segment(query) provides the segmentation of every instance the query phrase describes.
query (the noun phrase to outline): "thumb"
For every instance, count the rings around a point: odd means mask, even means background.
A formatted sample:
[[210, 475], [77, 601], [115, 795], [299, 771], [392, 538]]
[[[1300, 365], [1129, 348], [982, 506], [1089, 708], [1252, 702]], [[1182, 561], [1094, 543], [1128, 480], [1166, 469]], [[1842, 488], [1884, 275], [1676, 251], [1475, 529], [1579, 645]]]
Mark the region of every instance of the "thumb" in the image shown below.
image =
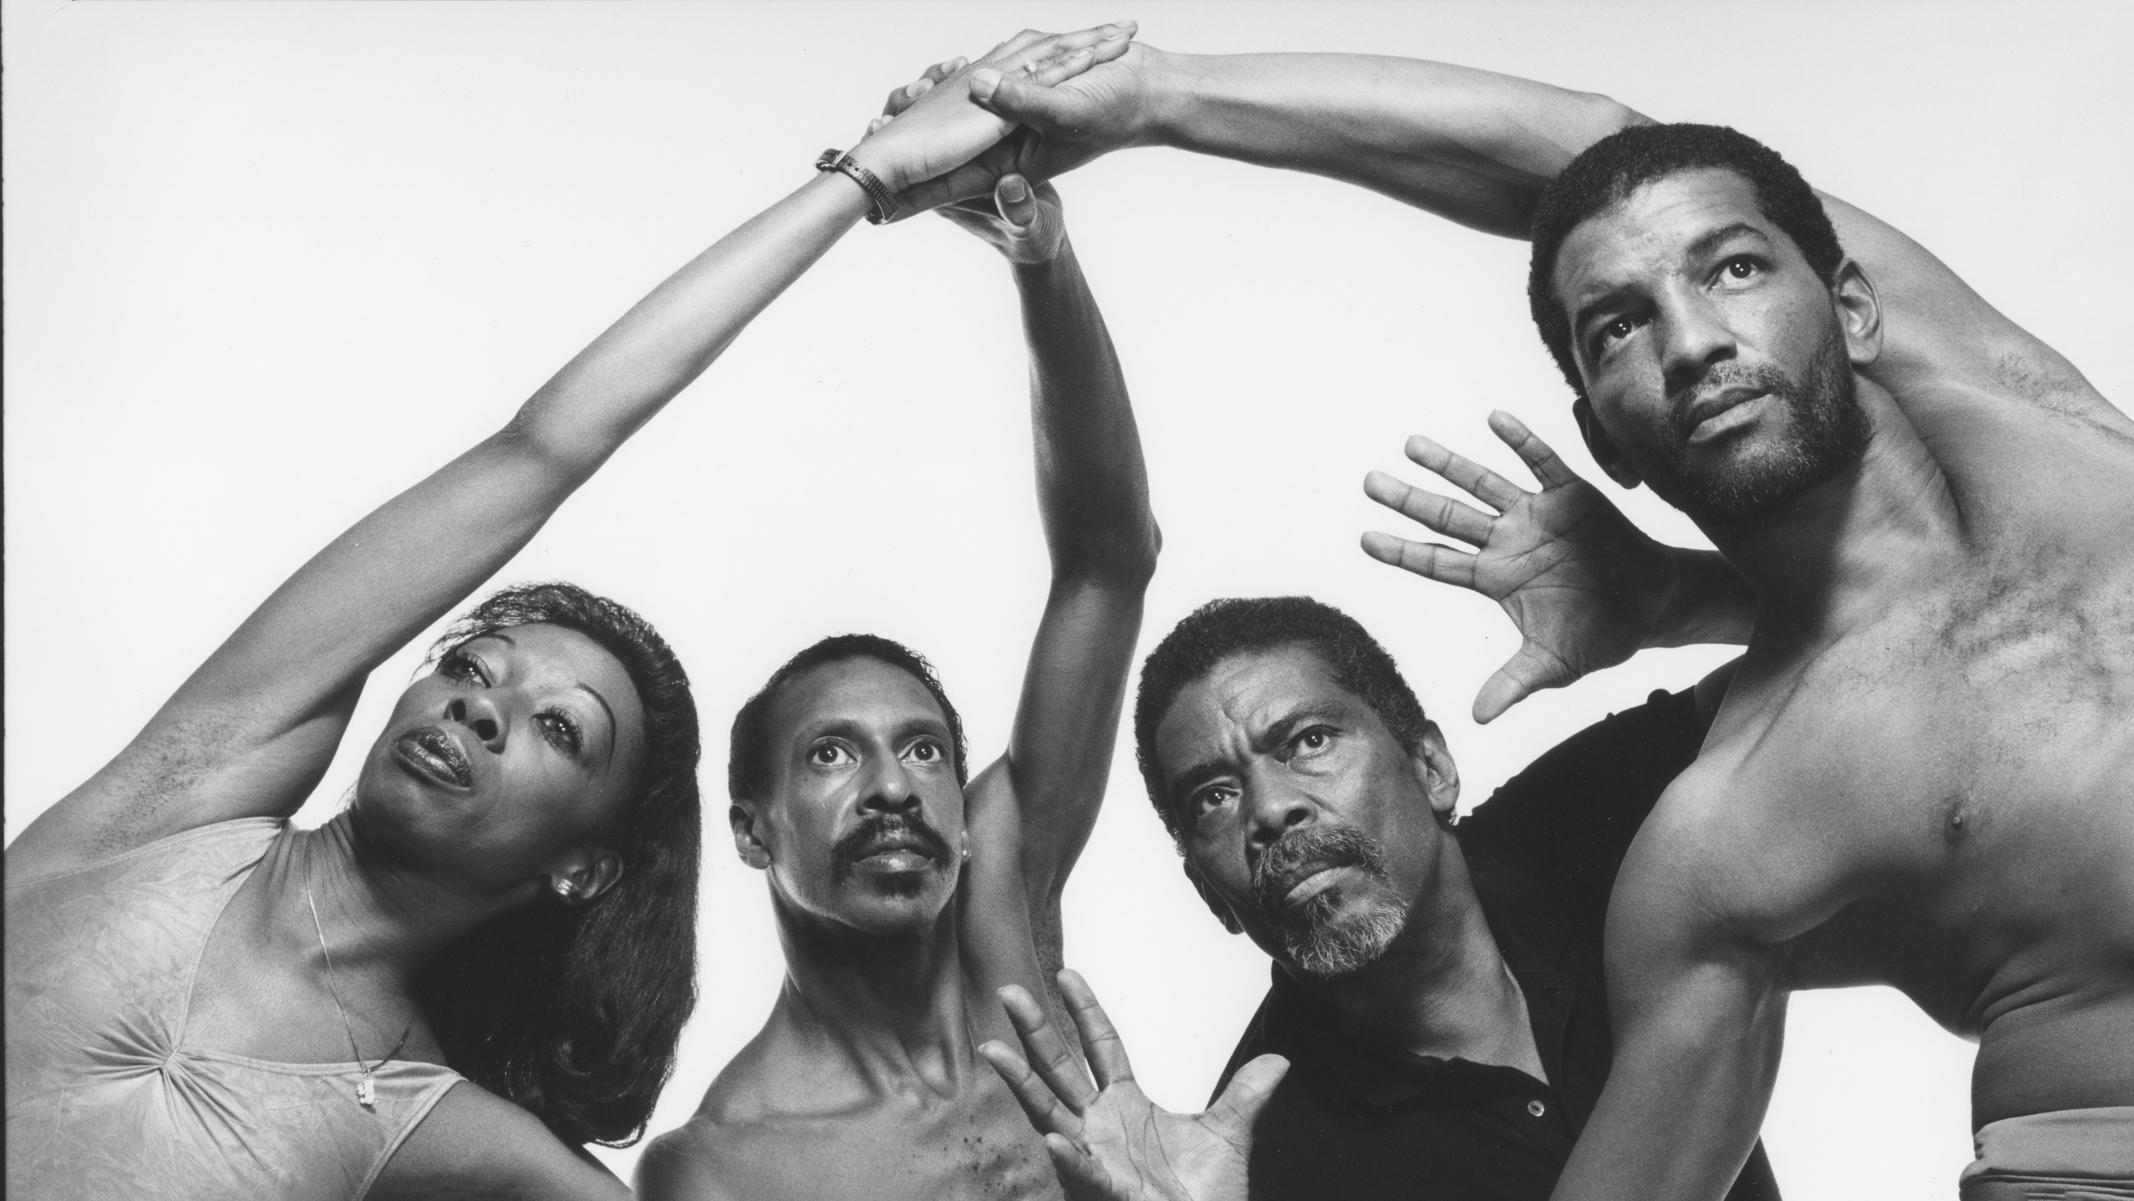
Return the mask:
[[1473, 716], [1478, 724], [1486, 724], [1535, 691], [1564, 686], [1577, 677], [1560, 657], [1527, 640], [1507, 663], [1490, 677], [1478, 694], [1473, 707]]
[[1019, 231], [1026, 231], [1036, 222], [1038, 214], [1034, 191], [1022, 175], [1010, 173], [1001, 177], [994, 188], [995, 205], [1002, 218]]
[[970, 95], [979, 105], [998, 116], [1016, 123], [1029, 125], [1042, 133], [1052, 131], [1068, 118], [1073, 105], [1072, 97], [1018, 75], [1005, 75], [993, 68], [981, 68], [973, 73], [969, 82]]
[[1208, 1124], [1242, 1149], [1249, 1146], [1254, 1122], [1291, 1066], [1281, 1055], [1260, 1055], [1248, 1063], [1233, 1076], [1229, 1085], [1204, 1116]]

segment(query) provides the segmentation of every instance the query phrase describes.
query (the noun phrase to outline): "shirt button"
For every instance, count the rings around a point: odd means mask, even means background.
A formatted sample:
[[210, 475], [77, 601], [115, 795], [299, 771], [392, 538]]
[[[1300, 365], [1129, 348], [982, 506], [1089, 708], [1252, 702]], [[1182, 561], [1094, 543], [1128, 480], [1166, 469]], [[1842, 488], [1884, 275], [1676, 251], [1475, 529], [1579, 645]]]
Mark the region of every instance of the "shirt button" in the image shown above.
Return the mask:
[[1540, 1099], [1530, 1100], [1527, 1106], [1527, 1112], [1532, 1116], [1538, 1118], [1543, 1116], [1546, 1112], [1546, 1106]]

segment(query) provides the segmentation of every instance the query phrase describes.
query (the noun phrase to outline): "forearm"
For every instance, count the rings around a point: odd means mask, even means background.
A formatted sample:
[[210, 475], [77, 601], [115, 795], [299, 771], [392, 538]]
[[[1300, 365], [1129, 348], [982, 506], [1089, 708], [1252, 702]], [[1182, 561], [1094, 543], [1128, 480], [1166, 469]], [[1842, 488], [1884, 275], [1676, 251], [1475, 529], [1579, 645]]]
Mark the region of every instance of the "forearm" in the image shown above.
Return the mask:
[[1323, 175], [1364, 186], [1479, 230], [1523, 238], [1542, 187], [1588, 144], [1644, 118], [1609, 98], [1469, 68], [1412, 59], [1338, 54], [1182, 55], [1148, 50], [1146, 124], [1138, 141]]
[[1644, 648], [1713, 644], [1745, 645], [1754, 629], [1756, 600], [1746, 580], [1715, 552], [1669, 547], [1664, 549], [1676, 575]]
[[1040, 512], [1056, 578], [1126, 583], [1138, 593], [1153, 573], [1160, 538], [1150, 506], [1145, 464], [1124, 378], [1102, 317], [1070, 244], [1063, 243], [1058, 254], [1047, 262], [1014, 266], [1031, 363], [1031, 402]]
[[506, 433], [582, 480], [714, 360], [748, 324], [823, 255], [867, 210], [867, 197], [850, 179], [825, 172], [718, 241], [655, 288], [568, 363], [523, 405]]

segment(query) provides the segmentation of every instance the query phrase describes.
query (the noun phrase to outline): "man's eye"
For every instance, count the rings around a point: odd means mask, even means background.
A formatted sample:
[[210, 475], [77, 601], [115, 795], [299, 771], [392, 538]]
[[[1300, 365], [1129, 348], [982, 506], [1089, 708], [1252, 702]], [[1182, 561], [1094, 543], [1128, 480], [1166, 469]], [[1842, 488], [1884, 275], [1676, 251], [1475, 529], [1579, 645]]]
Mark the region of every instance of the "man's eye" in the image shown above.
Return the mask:
[[1334, 732], [1327, 727], [1320, 726], [1309, 728], [1301, 732], [1291, 741], [1292, 754], [1308, 756], [1321, 752], [1331, 746], [1334, 739]]
[[1604, 351], [1617, 342], [1630, 335], [1636, 329], [1636, 322], [1628, 317], [1617, 317], [1598, 327], [1592, 337], [1592, 344], [1596, 352]]
[[1237, 794], [1235, 789], [1228, 786], [1211, 786], [1198, 791], [1189, 798], [1188, 807], [1190, 813], [1193, 817], [1198, 818], [1226, 806]]
[[1735, 256], [1722, 264], [1721, 270], [1724, 275], [1732, 280], [1741, 281], [1750, 279], [1761, 273], [1762, 265], [1759, 260], [1748, 256]]
[[939, 743], [931, 739], [920, 739], [909, 747], [906, 754], [916, 762], [932, 764], [941, 762], [945, 757], [945, 752]]
[[835, 743], [823, 743], [810, 748], [807, 754], [808, 761], [813, 765], [827, 767], [840, 765], [849, 761], [850, 756], [844, 747]]
[[574, 757], [579, 753], [583, 745], [583, 737], [578, 725], [570, 715], [560, 710], [550, 710], [539, 714], [536, 719], [544, 738], [557, 748]]

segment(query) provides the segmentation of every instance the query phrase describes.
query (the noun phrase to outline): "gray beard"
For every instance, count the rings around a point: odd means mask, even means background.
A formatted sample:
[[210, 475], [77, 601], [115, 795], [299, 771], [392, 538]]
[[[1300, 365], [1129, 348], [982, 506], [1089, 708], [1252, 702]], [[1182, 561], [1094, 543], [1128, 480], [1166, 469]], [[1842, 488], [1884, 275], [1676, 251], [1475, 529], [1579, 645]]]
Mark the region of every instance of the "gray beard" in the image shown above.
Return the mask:
[[1325, 893], [1308, 901], [1303, 929], [1284, 929], [1284, 946], [1297, 969], [1316, 978], [1327, 979], [1349, 975], [1376, 961], [1405, 927], [1405, 916], [1397, 909], [1374, 898], [1365, 898], [1360, 911], [1342, 919], [1336, 911], [1337, 902]]
[[[1382, 845], [1347, 824], [1310, 825], [1284, 836], [1265, 852], [1255, 869], [1253, 887], [1255, 901], [1276, 920], [1289, 959], [1297, 969], [1315, 977], [1330, 978], [1350, 974], [1375, 961], [1405, 928], [1405, 912], [1376, 892], [1391, 888]], [[1356, 866], [1368, 878], [1359, 893], [1347, 888], [1329, 889], [1304, 903], [1301, 914], [1284, 921], [1279, 917], [1280, 897], [1295, 880], [1295, 873], [1314, 862]]]
[[1801, 492], [1835, 476], [1858, 460], [1866, 447], [1871, 428], [1860, 405], [1840, 329], [1834, 323], [1811, 362], [1807, 381], [1796, 381], [1775, 367], [1735, 368], [1723, 362], [1698, 385], [1700, 391], [1746, 383], [1783, 402], [1792, 419], [1787, 435], [1749, 460], [1716, 465], [1690, 462], [1686, 416], [1679, 418], [1662, 450], [1662, 470], [1645, 473], [1655, 493], [1698, 522], [1731, 525], [1765, 516]]

